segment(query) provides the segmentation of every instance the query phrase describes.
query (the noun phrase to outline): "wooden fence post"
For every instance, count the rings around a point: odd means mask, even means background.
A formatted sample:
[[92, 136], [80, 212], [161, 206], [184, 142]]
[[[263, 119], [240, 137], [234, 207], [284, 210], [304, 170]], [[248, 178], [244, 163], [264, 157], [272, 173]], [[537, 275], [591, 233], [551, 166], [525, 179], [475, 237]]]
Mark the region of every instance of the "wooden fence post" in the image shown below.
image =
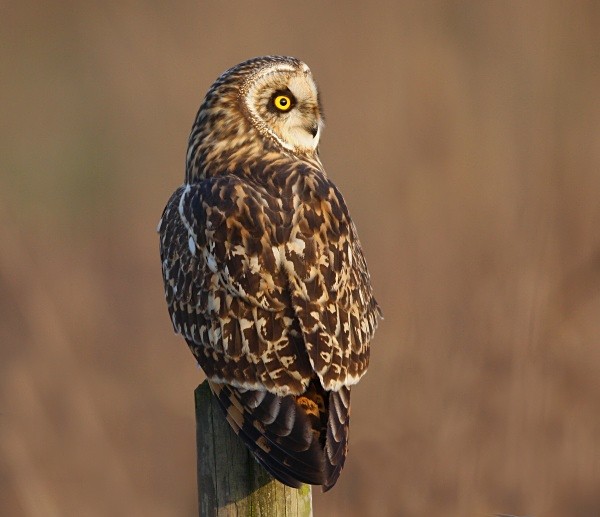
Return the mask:
[[235, 516], [270, 517], [312, 517], [311, 487], [305, 484], [299, 489], [291, 488], [277, 481], [259, 465], [242, 442], [235, 434], [227, 422], [206, 381], [195, 389], [198, 492], [200, 517], [231, 517]]

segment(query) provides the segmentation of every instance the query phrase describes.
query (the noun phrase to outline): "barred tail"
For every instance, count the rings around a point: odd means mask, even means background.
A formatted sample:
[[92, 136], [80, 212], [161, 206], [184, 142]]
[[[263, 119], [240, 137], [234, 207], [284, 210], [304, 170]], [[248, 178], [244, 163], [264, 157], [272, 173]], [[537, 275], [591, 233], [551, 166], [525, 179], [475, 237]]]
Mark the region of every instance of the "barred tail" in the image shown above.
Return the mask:
[[322, 485], [325, 492], [334, 486], [342, 470], [347, 452], [350, 396], [350, 389], [343, 386], [339, 392], [326, 392], [317, 381], [312, 381], [305, 393], [299, 396], [291, 395], [281, 397], [266, 391], [251, 391], [209, 381], [211, 388], [234, 431], [241, 438], [260, 464], [279, 481], [291, 487], [299, 488], [302, 483]]

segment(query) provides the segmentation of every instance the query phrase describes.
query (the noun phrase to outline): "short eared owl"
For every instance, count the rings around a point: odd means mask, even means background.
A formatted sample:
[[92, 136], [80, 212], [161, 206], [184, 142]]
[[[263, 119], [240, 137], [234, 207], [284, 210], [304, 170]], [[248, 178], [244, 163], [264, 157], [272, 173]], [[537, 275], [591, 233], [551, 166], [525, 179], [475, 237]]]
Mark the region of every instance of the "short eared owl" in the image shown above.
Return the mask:
[[291, 57], [270, 56], [248, 60], [224, 72], [211, 87], [199, 110], [189, 138], [185, 182], [170, 198], [159, 224], [160, 244], [166, 299], [175, 331], [183, 335], [206, 376], [229, 422], [259, 462], [277, 479], [294, 488], [306, 483], [332, 488], [340, 473], [347, 454], [350, 389], [367, 370], [370, 344], [380, 315], [357, 234], [342, 195], [326, 175], [317, 154], [323, 124], [319, 95], [308, 66]]

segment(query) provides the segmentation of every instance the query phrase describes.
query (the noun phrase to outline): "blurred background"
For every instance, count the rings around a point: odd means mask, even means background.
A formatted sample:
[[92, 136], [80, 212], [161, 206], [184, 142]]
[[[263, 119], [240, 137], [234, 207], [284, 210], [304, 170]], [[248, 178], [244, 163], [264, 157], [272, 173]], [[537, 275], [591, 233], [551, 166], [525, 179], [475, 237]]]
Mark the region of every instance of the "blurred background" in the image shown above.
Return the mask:
[[273, 53], [294, 55], [309, 63], [320, 86], [327, 118], [320, 154], [328, 172], [344, 194], [358, 228], [385, 319], [373, 342], [371, 370], [354, 392], [349, 460], [337, 486], [326, 495], [313, 491], [316, 516], [486, 516], [496, 513], [535, 516], [600, 516], [600, 4], [592, 1], [404, 2], [179, 2], [0, 2], [0, 514], [10, 516], [196, 516], [194, 389], [203, 378], [182, 338], [173, 334], [163, 296], [156, 225], [170, 193], [183, 182], [187, 135], [205, 91], [223, 70], [250, 57]]

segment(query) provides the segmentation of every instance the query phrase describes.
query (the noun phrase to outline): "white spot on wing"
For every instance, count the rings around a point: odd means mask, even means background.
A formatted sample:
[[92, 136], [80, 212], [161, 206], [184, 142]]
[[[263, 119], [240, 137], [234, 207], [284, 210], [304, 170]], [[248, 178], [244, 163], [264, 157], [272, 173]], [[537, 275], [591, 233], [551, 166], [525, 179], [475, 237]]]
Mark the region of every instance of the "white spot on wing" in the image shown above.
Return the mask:
[[190, 184], [186, 184], [184, 190], [181, 195], [179, 202], [178, 210], [181, 220], [189, 235], [188, 246], [192, 254], [195, 254], [196, 248], [196, 236], [193, 230], [191, 225], [185, 216], [184, 211], [185, 201], [187, 196], [191, 189]]
[[249, 267], [251, 272], [254, 273], [260, 273], [261, 270], [258, 258], [257, 256], [251, 256], [249, 262]]
[[279, 247], [277, 246], [272, 246], [272, 251], [275, 261], [276, 268], [279, 269], [281, 266], [282, 260], [281, 251]]
[[209, 268], [213, 273], [217, 273], [217, 264], [214, 255], [210, 254], [208, 254], [207, 259], [207, 264]]
[[291, 250], [301, 257], [304, 255], [304, 250], [306, 245], [305, 241], [301, 239], [296, 238], [294, 239], [289, 241], [288, 245], [290, 250]]

